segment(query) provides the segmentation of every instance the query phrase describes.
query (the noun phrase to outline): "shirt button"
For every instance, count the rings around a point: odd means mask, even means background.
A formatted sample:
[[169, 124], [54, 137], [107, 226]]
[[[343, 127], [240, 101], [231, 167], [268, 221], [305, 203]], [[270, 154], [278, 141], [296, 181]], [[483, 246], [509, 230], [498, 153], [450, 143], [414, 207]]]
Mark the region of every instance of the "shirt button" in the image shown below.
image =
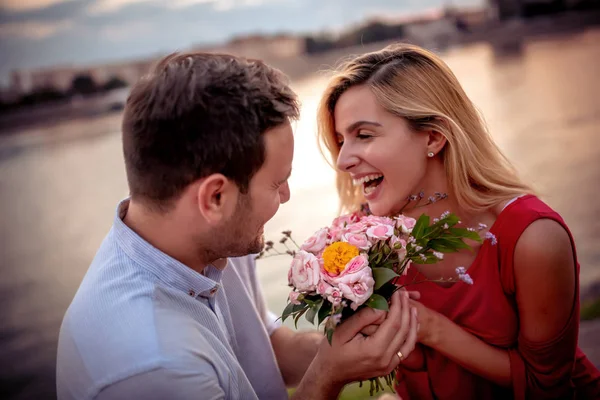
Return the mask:
[[210, 294], [213, 295], [217, 292], [218, 288], [219, 287], [214, 286], [216, 287], [214, 287], [210, 290]]
[[196, 297], [196, 295], [195, 291], [190, 289], [188, 293], [190, 296], [195, 297]]

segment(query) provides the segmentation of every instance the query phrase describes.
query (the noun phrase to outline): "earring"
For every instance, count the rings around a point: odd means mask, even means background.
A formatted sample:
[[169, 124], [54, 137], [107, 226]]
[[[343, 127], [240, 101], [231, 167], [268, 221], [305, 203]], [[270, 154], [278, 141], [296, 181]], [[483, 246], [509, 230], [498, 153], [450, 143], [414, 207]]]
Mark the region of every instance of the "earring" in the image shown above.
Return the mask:
[[427, 155], [429, 158], [433, 157], [434, 155], [434, 153], [432, 152], [428, 152]]

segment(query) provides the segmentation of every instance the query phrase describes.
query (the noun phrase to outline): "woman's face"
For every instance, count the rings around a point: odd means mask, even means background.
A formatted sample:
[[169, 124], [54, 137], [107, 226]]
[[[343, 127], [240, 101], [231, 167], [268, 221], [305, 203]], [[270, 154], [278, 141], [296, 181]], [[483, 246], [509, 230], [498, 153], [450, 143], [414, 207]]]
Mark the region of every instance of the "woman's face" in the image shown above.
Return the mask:
[[368, 86], [360, 85], [349, 88], [341, 95], [334, 110], [334, 122], [340, 148], [337, 164], [339, 170], [350, 174], [355, 185], [360, 185], [371, 210], [375, 215], [394, 215], [406, 202], [407, 197], [421, 191], [427, 171], [427, 152], [428, 136], [425, 132], [413, 132], [405, 119], [393, 115], [381, 107]]

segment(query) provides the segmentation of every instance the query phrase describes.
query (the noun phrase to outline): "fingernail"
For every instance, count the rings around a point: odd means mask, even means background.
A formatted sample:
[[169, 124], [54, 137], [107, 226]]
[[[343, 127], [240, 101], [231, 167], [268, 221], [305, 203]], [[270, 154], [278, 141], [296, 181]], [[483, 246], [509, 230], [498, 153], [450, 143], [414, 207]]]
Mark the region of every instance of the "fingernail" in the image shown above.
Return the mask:
[[414, 316], [416, 317], [417, 315], [417, 309], [413, 307], [412, 310]]

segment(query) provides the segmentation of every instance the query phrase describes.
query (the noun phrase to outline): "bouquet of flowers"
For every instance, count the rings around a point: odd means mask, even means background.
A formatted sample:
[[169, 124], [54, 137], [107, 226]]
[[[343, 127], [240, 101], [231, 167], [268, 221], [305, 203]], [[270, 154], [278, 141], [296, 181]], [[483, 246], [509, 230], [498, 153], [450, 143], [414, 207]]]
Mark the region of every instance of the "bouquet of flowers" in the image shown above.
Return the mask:
[[[431, 222], [429, 216], [423, 214], [416, 220], [401, 214], [393, 218], [373, 216], [364, 209], [359, 212], [338, 217], [332, 222], [331, 226], [320, 229], [300, 246], [292, 239], [290, 231], [285, 231], [280, 242], [288, 249], [283, 253], [275, 249], [273, 242], [267, 242], [265, 249], [257, 258], [264, 257], [266, 253], [288, 254], [293, 257], [288, 274], [289, 285], [292, 289], [287, 305], [282, 314], [282, 320], [292, 317], [296, 324], [303, 315], [309, 322], [318, 326], [325, 322], [324, 331], [330, 343], [336, 326], [362, 307], [388, 310], [388, 302], [393, 292], [401, 288], [396, 278], [406, 273], [412, 264], [433, 264], [444, 258], [444, 253], [454, 252], [464, 248], [470, 248], [465, 239], [482, 242], [477, 229], [456, 227], [460, 219], [447, 211]], [[448, 281], [461, 280], [470, 284], [474, 283], [463, 267], [457, 267], [455, 278], [442, 278], [438, 281]], [[371, 379], [371, 392], [384, 388], [378, 377]], [[392, 387], [394, 372], [383, 379]], [[293, 242], [299, 250], [293, 250], [287, 246], [288, 241]]]

